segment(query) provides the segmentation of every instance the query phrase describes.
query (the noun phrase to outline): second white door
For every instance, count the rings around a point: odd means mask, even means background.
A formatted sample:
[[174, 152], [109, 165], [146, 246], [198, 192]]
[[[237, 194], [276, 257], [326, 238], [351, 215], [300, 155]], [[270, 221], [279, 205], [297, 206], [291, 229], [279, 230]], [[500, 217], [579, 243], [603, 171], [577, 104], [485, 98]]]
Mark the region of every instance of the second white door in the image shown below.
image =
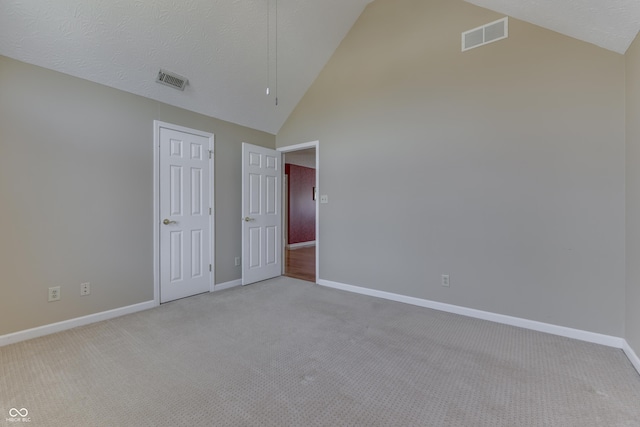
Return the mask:
[[242, 251], [243, 255], [242, 270], [242, 284], [245, 285], [281, 275], [282, 270], [281, 251], [281, 224], [282, 220], [281, 207], [281, 152], [249, 144], [243, 142], [242, 151]]

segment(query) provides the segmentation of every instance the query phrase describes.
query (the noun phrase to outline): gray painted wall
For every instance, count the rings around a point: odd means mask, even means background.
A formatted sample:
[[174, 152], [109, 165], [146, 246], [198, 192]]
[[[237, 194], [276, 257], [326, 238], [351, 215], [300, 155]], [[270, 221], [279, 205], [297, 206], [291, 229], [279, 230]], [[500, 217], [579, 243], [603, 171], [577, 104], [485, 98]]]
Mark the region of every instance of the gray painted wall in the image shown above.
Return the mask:
[[[0, 56], [0, 221], [3, 231], [0, 240], [0, 264], [2, 296], [0, 300], [0, 335], [146, 301], [153, 299], [152, 243], [153, 191], [153, 119], [215, 133], [216, 269], [216, 284], [241, 278], [240, 268], [234, 266], [234, 257], [241, 255], [241, 141], [273, 148], [275, 136], [197, 114], [76, 78], [22, 63]], [[51, 286], [61, 286], [61, 301], [47, 303], [47, 288]], [[88, 280], [92, 283], [91, 296], [79, 297], [79, 284]]]
[[640, 38], [638, 36], [627, 52], [626, 57], [626, 80], [627, 86], [626, 131], [627, 145], [626, 168], [626, 189], [627, 193], [626, 228], [627, 241], [626, 262], [627, 279], [626, 296], [626, 339], [637, 355], [640, 355]]
[[[321, 172], [320, 193], [329, 195], [329, 203], [320, 207], [320, 278], [365, 287], [616, 336], [625, 334], [625, 57], [511, 18], [509, 39], [461, 54], [460, 33], [503, 16], [458, 0], [378, 0], [368, 6], [279, 133], [277, 147], [319, 139]], [[440, 286], [440, 274], [450, 274], [451, 288]]]

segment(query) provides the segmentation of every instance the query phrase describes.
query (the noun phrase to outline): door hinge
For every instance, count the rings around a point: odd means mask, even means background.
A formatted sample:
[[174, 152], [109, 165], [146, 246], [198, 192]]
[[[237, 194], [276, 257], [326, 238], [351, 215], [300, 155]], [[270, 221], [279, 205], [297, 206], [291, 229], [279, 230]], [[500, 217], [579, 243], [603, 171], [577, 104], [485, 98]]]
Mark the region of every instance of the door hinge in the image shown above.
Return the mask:
[[213, 265], [209, 264], [209, 269], [210, 273], [212, 270], [212, 266]]
[[209, 150], [209, 159], [211, 159], [213, 155], [213, 150]]
[[212, 215], [212, 208], [209, 208], [209, 215]]

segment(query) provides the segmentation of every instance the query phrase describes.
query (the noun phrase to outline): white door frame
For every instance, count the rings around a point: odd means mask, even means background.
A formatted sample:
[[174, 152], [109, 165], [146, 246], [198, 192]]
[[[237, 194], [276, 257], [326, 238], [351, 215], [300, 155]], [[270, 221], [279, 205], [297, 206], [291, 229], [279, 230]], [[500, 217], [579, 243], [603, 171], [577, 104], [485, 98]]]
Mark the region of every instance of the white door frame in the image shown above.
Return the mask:
[[215, 284], [215, 214], [214, 159], [214, 150], [215, 138], [214, 134], [181, 126], [160, 121], [154, 120], [153, 124], [154, 128], [153, 149], [153, 227], [153, 272], [154, 294], [154, 306], [160, 306], [160, 197], [160, 129], [164, 128], [205, 137], [209, 139], [209, 149], [211, 154], [209, 162], [210, 170], [210, 197], [212, 213], [209, 217], [210, 241], [210, 258], [209, 262], [212, 267], [210, 278], [209, 291], [213, 293]]
[[[315, 157], [316, 191], [318, 195], [315, 202], [315, 215], [316, 213], [315, 228], [316, 245], [315, 254], [315, 270], [316, 283], [318, 283], [320, 279], [319, 275], [320, 267], [319, 247], [320, 247], [319, 225], [320, 221], [319, 211], [320, 197], [320, 178], [319, 141], [313, 141], [277, 148], [278, 151], [285, 153], [315, 148]], [[283, 270], [283, 276], [285, 265], [284, 258], [285, 252], [284, 235], [283, 238], [282, 250]], [[283, 198], [283, 235], [285, 230], [284, 221], [284, 217], [288, 214], [284, 214], [284, 196]], [[284, 163], [283, 161], [282, 174], [282, 181], [284, 186]]]

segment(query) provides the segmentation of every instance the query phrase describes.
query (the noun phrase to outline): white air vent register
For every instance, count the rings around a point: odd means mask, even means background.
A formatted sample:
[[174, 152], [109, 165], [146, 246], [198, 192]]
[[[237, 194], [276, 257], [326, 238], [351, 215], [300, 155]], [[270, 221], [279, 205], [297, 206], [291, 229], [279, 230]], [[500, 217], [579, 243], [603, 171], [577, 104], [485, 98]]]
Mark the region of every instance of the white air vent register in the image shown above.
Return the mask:
[[508, 17], [506, 17], [501, 19], [471, 30], [462, 33], [462, 52], [488, 44], [508, 37]]
[[161, 69], [160, 70], [157, 75], [156, 82], [158, 83], [172, 87], [180, 90], [184, 90], [184, 89], [188, 83], [188, 79], [177, 74]]

